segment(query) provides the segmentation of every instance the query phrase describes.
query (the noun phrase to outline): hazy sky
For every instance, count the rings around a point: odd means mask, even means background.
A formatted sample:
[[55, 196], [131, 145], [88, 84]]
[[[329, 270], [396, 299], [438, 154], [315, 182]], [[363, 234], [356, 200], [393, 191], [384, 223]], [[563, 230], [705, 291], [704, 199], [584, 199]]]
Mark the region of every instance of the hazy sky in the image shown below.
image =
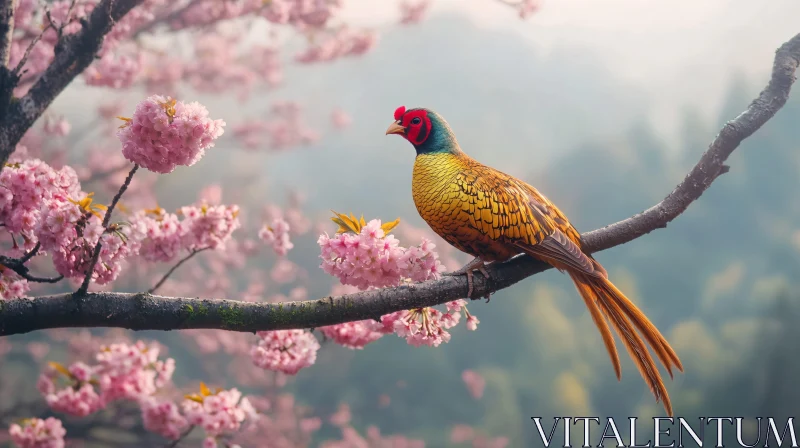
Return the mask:
[[[800, 31], [800, 0], [544, 0], [540, 12], [525, 21], [519, 20], [514, 10], [501, 4], [499, 0], [434, 0], [432, 14], [448, 11], [460, 11], [472, 17], [482, 26], [508, 29], [531, 41], [541, 52], [565, 51], [571, 47], [589, 48], [608, 63], [611, 71], [643, 88], [654, 99], [653, 110], [655, 119], [668, 121], [667, 128], [672, 126], [680, 104], [699, 106], [709, 116], [717, 112], [721, 97], [735, 72], [745, 73], [753, 84], [754, 95], [766, 84], [775, 49]], [[346, 0], [346, 18], [365, 24], [393, 24], [398, 14], [396, 1]]]

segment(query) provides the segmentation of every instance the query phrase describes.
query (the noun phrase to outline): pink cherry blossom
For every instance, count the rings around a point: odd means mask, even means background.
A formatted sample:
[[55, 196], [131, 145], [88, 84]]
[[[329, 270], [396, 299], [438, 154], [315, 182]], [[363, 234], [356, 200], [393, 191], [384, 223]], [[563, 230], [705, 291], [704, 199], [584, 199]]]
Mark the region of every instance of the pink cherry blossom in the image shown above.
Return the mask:
[[259, 238], [263, 241], [271, 246], [275, 253], [281, 256], [285, 256], [294, 246], [290, 240], [289, 232], [290, 228], [289, 224], [283, 219], [274, 219], [270, 226], [265, 225], [259, 232]]
[[459, 424], [454, 426], [451, 430], [450, 438], [450, 442], [456, 444], [460, 444], [465, 443], [471, 441], [474, 437], [475, 430], [470, 426], [462, 424]]
[[368, 344], [380, 339], [385, 333], [383, 324], [372, 320], [361, 320], [363, 321], [348, 322], [335, 325], [320, 327], [319, 329], [324, 335], [342, 346], [353, 349], [362, 349]]
[[25, 297], [25, 294], [30, 290], [30, 286], [28, 282], [10, 269], [0, 265], [0, 300], [5, 300]]
[[466, 324], [467, 329], [471, 331], [475, 331], [477, 328], [478, 323], [480, 322], [478, 318], [476, 316], [469, 314], [467, 319]]
[[319, 343], [312, 333], [304, 330], [277, 330], [277, 331], [257, 332], [259, 339], [258, 344], [251, 349], [251, 357], [254, 365], [264, 369], [276, 371], [295, 376], [301, 369], [312, 366], [316, 360], [317, 352], [320, 348]]
[[290, 283], [296, 280], [299, 273], [299, 267], [294, 263], [285, 258], [279, 258], [270, 271], [270, 278], [277, 283]]
[[330, 19], [342, 6], [342, 0], [315, 1], [295, 0], [273, 0], [268, 3], [262, 11], [262, 15], [271, 22], [281, 24], [291, 24], [299, 28], [303, 29], [308, 27], [313, 28], [322, 28]]
[[208, 437], [214, 438], [222, 434], [238, 431], [245, 419], [256, 420], [259, 416], [247, 397], [242, 397], [242, 393], [235, 388], [228, 390], [219, 390], [212, 393], [202, 385], [200, 394], [188, 396], [182, 403], [182, 409], [188, 423], [202, 428]]
[[242, 226], [238, 218], [239, 210], [238, 205], [216, 205], [210, 206], [203, 204], [199, 206], [188, 206], [180, 208], [180, 213], [184, 217], [183, 224], [186, 230], [184, 245], [188, 250], [197, 250], [207, 248], [213, 249], [224, 247], [225, 243], [229, 241], [233, 232]]
[[45, 133], [50, 135], [62, 137], [68, 135], [71, 129], [70, 123], [63, 117], [46, 116], [45, 121], [43, 129]]
[[330, 423], [336, 426], [342, 427], [347, 426], [350, 422], [352, 418], [350, 408], [346, 403], [341, 403], [338, 408], [336, 412], [330, 417]]
[[20, 448], [63, 448], [65, 445], [64, 437], [66, 436], [66, 431], [63, 427], [61, 421], [53, 417], [50, 417], [44, 420], [37, 418], [25, 419], [19, 424], [15, 423], [10, 426], [9, 433], [14, 444]]
[[223, 134], [224, 120], [209, 120], [207, 108], [196, 102], [186, 103], [158, 95], [152, 95], [137, 105], [133, 118], [127, 119], [117, 134], [123, 148], [123, 155], [129, 160], [157, 173], [171, 173], [177, 165], [192, 166], [204, 155], [205, 150], [214, 146], [214, 141]]
[[482, 376], [476, 372], [468, 369], [462, 372], [462, 378], [471, 396], [476, 399], [480, 399], [483, 395], [484, 390], [486, 382]]
[[146, 397], [138, 401], [141, 407], [143, 424], [146, 430], [160, 435], [168, 439], [174, 440], [178, 439], [188, 426], [188, 422], [181, 414], [177, 405], [171, 401], [160, 401], [153, 397]]
[[403, 0], [398, 4], [400, 5], [401, 15], [400, 23], [404, 25], [415, 24], [423, 20], [429, 9], [431, 4], [431, 0], [418, 0], [414, 1], [408, 0]]
[[194, 57], [186, 64], [184, 73], [188, 81], [197, 91], [218, 93], [234, 89], [238, 90], [242, 98], [246, 98], [246, 95], [258, 79], [258, 74], [251, 69], [245, 61], [238, 61], [231, 49], [235, 48], [241, 39], [241, 35], [234, 36], [215, 34], [201, 34], [194, 43], [195, 49]]
[[99, 378], [100, 387], [104, 400], [109, 401], [120, 399], [126, 399], [135, 400], [152, 395], [160, 388], [169, 383], [175, 368], [175, 359], [169, 358], [163, 361], [158, 359], [160, 348], [155, 345], [147, 345], [141, 340], [132, 345], [120, 343], [103, 347], [96, 355], [97, 364], [93, 371]]
[[372, 30], [354, 30], [344, 27], [321, 39], [316, 43], [309, 46], [306, 50], [295, 57], [295, 61], [305, 64], [324, 62], [330, 62], [340, 58], [351, 56], [362, 55], [372, 49], [377, 44], [377, 36]]
[[41, 223], [41, 216], [40, 209], [56, 204], [68, 203], [70, 198], [82, 197], [77, 175], [72, 168], [66, 167], [55, 170], [39, 159], [30, 159], [20, 163], [5, 167], [0, 173], [0, 220], [8, 231], [17, 234], [21, 234], [27, 242], [26, 249], [32, 248], [36, 240], [35, 232], [37, 225]]
[[435, 246], [425, 239], [419, 247], [404, 248], [399, 245], [399, 241], [392, 235], [385, 235], [382, 229], [380, 220], [372, 220], [356, 234], [350, 232], [340, 233], [331, 237], [326, 234], [319, 237], [318, 242], [321, 248], [322, 268], [325, 272], [338, 278], [343, 284], [355, 286], [363, 290], [374, 287], [396, 286], [406, 277], [416, 282], [438, 277], [442, 269], [438, 256], [433, 250]]
[[541, 0], [522, 0], [518, 7], [518, 12], [521, 19], [525, 19], [529, 17], [538, 11], [541, 7]]
[[[139, 248], [139, 243], [144, 233], [142, 228], [137, 225], [120, 225], [114, 224], [107, 232], [102, 226], [100, 218], [92, 215], [84, 221], [81, 237], [74, 234], [77, 224], [83, 217], [70, 222], [58, 218], [66, 215], [55, 215], [54, 219], [58, 221], [60, 226], [76, 226], [53, 237], [44, 225], [40, 227], [40, 235], [47, 235], [53, 239], [48, 241], [48, 245], [52, 240], [58, 243], [57, 247], [52, 248], [54, 266], [59, 273], [69, 278], [84, 277], [89, 268], [95, 247], [99, 239], [102, 243], [99, 260], [94, 266], [91, 277], [92, 281], [99, 285], [107, 284], [115, 280], [122, 271], [122, 262], [130, 256], [138, 254]], [[76, 214], [70, 211], [66, 216], [74, 219]], [[43, 244], [43, 248], [49, 249], [47, 245]]]
[[352, 119], [344, 110], [338, 109], [334, 109], [331, 115], [331, 121], [334, 126], [339, 129], [343, 129], [349, 127], [352, 123]]
[[139, 51], [132, 55], [107, 53], [103, 57], [92, 64], [84, 71], [83, 75], [85, 80], [88, 85], [97, 86], [104, 86], [119, 89], [130, 87], [135, 83], [144, 66], [144, 54]]
[[[53, 364], [41, 374], [37, 383], [37, 388], [44, 397], [48, 405], [53, 411], [60, 412], [80, 417], [85, 417], [105, 407], [105, 401], [99, 396], [91, 383], [92, 368], [84, 363], [78, 362], [66, 368], [58, 364]], [[61, 389], [56, 389], [55, 380], [60, 382], [65, 379], [68, 385]]]
[[145, 235], [141, 242], [140, 254], [142, 258], [148, 261], [155, 261], [168, 262], [174, 260], [184, 248], [186, 229], [185, 225], [181, 222], [176, 214], [171, 214], [158, 207], [151, 210], [140, 210], [130, 218], [132, 222], [144, 229]]

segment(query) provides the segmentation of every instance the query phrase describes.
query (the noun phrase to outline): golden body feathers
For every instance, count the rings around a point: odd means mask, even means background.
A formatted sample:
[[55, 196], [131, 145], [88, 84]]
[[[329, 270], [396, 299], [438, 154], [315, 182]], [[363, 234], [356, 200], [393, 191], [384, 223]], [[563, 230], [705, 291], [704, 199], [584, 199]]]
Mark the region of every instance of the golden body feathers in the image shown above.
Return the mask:
[[481, 164], [465, 154], [432, 153], [418, 155], [413, 166], [412, 195], [419, 214], [432, 228], [435, 232], [459, 249], [487, 261], [504, 261], [522, 252], [515, 244], [537, 245], [557, 229], [573, 241], [579, 241], [580, 236], [562, 213], [533, 187], [508, 175]]

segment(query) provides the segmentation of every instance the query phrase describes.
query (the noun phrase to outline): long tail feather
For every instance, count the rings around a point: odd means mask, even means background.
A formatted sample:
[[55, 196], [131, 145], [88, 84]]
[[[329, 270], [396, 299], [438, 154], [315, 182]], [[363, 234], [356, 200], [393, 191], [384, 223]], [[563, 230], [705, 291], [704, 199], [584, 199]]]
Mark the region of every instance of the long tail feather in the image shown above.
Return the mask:
[[602, 338], [610, 357], [618, 380], [621, 379], [621, 366], [620, 361], [612, 333], [608, 325], [607, 318], [604, 312], [599, 306], [600, 302], [593, 290], [588, 284], [582, 283], [573, 276], [572, 276], [576, 286], [586, 305], [593, 319], [601, 334]]
[[[617, 333], [646, 383], [655, 397], [657, 402], [661, 401], [668, 415], [672, 415], [671, 402], [659, 371], [644, 342], [645, 339], [672, 377], [671, 367], [674, 366], [683, 372], [683, 367], [677, 355], [662, 335], [643, 313], [620, 291], [606, 278], [573, 271], [568, 271], [586, 304], [592, 317], [599, 330], [611, 358], [617, 377], [621, 378], [618, 355], [609, 328], [609, 323]], [[638, 331], [644, 336], [644, 341]]]

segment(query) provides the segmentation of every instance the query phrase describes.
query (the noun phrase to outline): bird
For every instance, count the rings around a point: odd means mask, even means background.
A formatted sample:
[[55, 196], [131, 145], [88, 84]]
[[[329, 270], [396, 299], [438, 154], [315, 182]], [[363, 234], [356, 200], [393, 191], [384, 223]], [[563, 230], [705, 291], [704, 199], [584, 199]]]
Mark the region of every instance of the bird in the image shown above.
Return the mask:
[[661, 374], [648, 349], [645, 340], [673, 379], [673, 366], [683, 373], [681, 361], [672, 347], [647, 316], [610, 281], [606, 270], [593, 256], [582, 251], [581, 235], [560, 210], [534, 187], [521, 180], [478, 162], [463, 151], [452, 129], [443, 117], [431, 109], [399, 106], [394, 113], [394, 119], [386, 131], [386, 135], [399, 135], [412, 144], [416, 151], [412, 180], [412, 196], [418, 212], [435, 233], [457, 249], [475, 257], [462, 268], [444, 275], [467, 276], [468, 296], [472, 300], [474, 271], [478, 271], [488, 280], [490, 276], [487, 265], [506, 261], [523, 253], [542, 261], [569, 275], [599, 331], [612, 363], [617, 379], [621, 381], [621, 365], [611, 328], [616, 332], [657, 402], [661, 402], [667, 414], [672, 417], [672, 405]]

